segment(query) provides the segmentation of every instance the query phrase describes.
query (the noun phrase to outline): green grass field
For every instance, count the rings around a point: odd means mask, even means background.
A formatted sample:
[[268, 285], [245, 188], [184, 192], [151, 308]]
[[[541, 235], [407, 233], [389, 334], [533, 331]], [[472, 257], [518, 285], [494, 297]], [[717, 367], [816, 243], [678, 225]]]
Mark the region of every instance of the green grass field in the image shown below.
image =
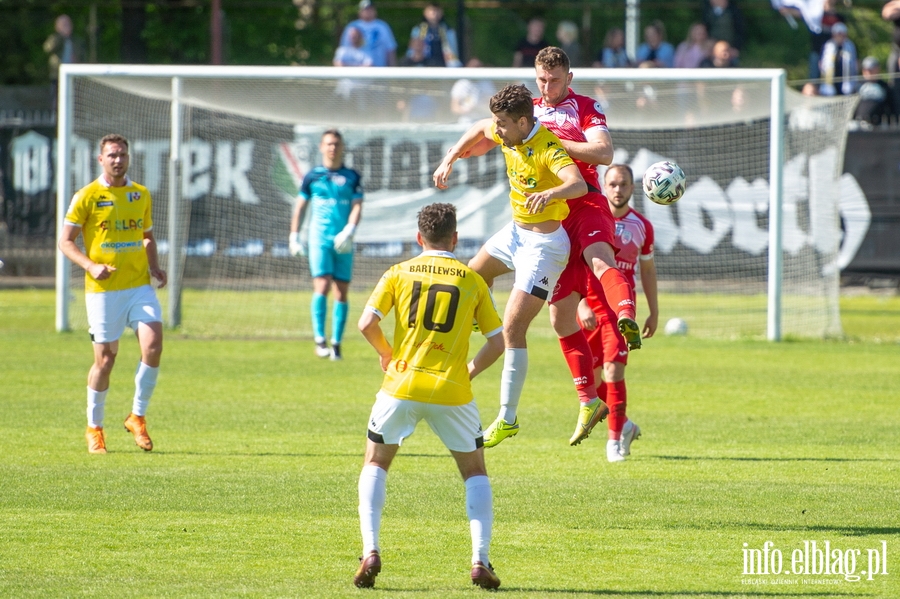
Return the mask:
[[[425, 424], [407, 441], [391, 471], [381, 539], [384, 568], [372, 592], [351, 585], [360, 549], [356, 491], [367, 417], [381, 377], [373, 351], [351, 330], [341, 363], [314, 359], [309, 339], [207, 341], [168, 334], [160, 380], [147, 419], [157, 449], [148, 454], [139, 450], [120, 425], [130, 408], [137, 348], [132, 336], [123, 340], [106, 410], [108, 456], [86, 454], [84, 380], [92, 358], [86, 333], [54, 333], [52, 291], [0, 291], [0, 597], [322, 597], [447, 598], [483, 596], [468, 581], [470, 550], [463, 487], [451, 459]], [[656, 337], [629, 358], [629, 414], [645, 431], [626, 464], [608, 464], [599, 432], [575, 449], [566, 445], [578, 410], [568, 373], [543, 313], [532, 336], [530, 373], [519, 414], [523, 432], [486, 453], [496, 501], [491, 558], [502, 581], [501, 596], [535, 598], [900, 597], [900, 299], [861, 297], [841, 301], [847, 341], [727, 341]], [[791, 573], [793, 553], [811, 541], [841, 553], [840, 567], [862, 577]], [[783, 557], [781, 574], [745, 574], [744, 550], [765, 548]], [[495, 416], [500, 364], [474, 382], [484, 422]], [[870, 577], [868, 557], [886, 553], [886, 562]], [[357, 316], [364, 298], [357, 295], [352, 313]]]

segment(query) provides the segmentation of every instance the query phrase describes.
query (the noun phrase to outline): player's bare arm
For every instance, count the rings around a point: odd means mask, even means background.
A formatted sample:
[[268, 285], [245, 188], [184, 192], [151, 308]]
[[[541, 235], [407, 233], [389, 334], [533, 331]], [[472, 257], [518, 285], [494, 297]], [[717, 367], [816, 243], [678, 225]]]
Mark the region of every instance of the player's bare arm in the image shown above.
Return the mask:
[[649, 314], [645, 322], [642, 333], [644, 338], [652, 337], [657, 329], [659, 316], [658, 303], [657, 269], [653, 258], [640, 261], [640, 275], [642, 287], [647, 300]]
[[882, 15], [883, 19], [888, 20], [895, 20], [900, 18], [900, 0], [891, 0], [884, 5], [882, 9]]
[[382, 371], [386, 372], [392, 357], [392, 348], [380, 327], [381, 318], [376, 313], [369, 309], [365, 309], [362, 314], [358, 323], [359, 330], [378, 354]]
[[505, 344], [501, 329], [491, 336], [486, 338], [486, 342], [468, 365], [469, 378], [472, 379], [493, 364], [505, 351]]
[[163, 288], [167, 283], [167, 272], [159, 266], [157, 243], [155, 237], [152, 231], [144, 231], [144, 245], [148, 261], [150, 275], [159, 282], [158, 288]]
[[610, 133], [598, 127], [590, 129], [586, 133], [587, 140], [583, 142], [560, 139], [564, 148], [571, 157], [586, 163], [596, 165], [610, 165], [613, 159], [614, 149]]
[[308, 203], [304, 198], [298, 196], [292, 213], [290, 233], [296, 233], [300, 231], [300, 228], [304, 218]]
[[89, 273], [91, 277], [98, 281], [108, 279], [116, 269], [115, 266], [96, 263], [89, 258], [78, 246], [75, 242], [82, 228], [67, 223], [64, 227], [58, 246], [61, 251], [68, 259], [82, 268]]
[[457, 159], [461, 158], [486, 139], [492, 142], [491, 135], [492, 119], [481, 119], [472, 125], [454, 145], [450, 148], [433, 175], [434, 184], [439, 189], [447, 189], [449, 178], [452, 173], [452, 165]]
[[543, 212], [549, 202], [554, 199], [570, 199], [580, 197], [586, 194], [588, 190], [587, 186], [576, 165], [570, 164], [560, 170], [556, 175], [562, 180], [562, 184], [543, 191], [529, 194], [525, 194], [526, 199], [525, 208], [531, 214], [537, 214]]

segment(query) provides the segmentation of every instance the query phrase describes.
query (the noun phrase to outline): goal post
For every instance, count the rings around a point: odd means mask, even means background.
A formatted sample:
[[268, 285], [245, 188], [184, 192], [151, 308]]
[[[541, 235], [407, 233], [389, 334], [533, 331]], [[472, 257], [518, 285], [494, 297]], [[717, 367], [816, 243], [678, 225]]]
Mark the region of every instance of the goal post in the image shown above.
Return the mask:
[[[428, 202], [449, 200], [458, 206], [461, 243], [457, 253], [464, 260], [510, 218], [504, 162], [498, 152], [458, 163], [448, 192], [434, 190], [429, 176], [445, 152], [474, 119], [488, 116], [487, 97], [507, 83], [524, 83], [536, 94], [533, 71], [524, 69], [464, 69], [63, 65], [60, 78], [57, 190], [60, 229], [72, 192], [97, 176], [96, 145], [102, 135], [119, 131], [132, 141], [131, 176], [151, 189], [156, 236], [171, 282], [162, 294], [167, 323], [195, 336], [308, 336], [309, 324], [296, 319], [296, 291], [310, 289], [305, 260], [291, 257], [286, 249], [290, 213], [302, 175], [317, 163], [318, 138], [327, 127], [341, 129], [347, 144], [346, 164], [362, 172], [366, 197], [357, 242], [354, 276], [358, 289], [373, 284], [389, 265], [414, 254], [415, 213]], [[777, 341], [785, 335], [818, 337], [840, 334], [836, 258], [841, 240], [837, 190], [852, 99], [809, 98], [787, 89], [782, 69], [574, 69], [573, 90], [595, 98], [605, 110], [616, 151], [614, 161], [631, 165], [637, 181], [647, 166], [662, 158], [677, 161], [687, 173], [687, 192], [680, 202], [667, 208], [645, 201], [637, 184], [632, 205], [651, 219], [658, 234], [655, 252], [661, 293], [667, 294], [660, 318], [685, 317], [693, 333], [715, 337], [759, 337]], [[82, 311], [72, 310], [83, 298], [82, 277], [60, 253], [57, 263], [57, 330], [87, 327]], [[224, 322], [240, 322], [239, 333], [222, 327]]]

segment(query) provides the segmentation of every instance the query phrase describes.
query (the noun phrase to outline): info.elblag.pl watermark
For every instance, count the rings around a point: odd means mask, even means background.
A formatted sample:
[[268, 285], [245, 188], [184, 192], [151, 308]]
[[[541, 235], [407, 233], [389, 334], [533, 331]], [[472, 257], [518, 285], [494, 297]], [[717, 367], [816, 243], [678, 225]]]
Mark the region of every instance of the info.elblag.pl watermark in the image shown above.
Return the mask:
[[749, 543], [743, 543], [743, 567], [741, 583], [751, 585], [827, 585], [873, 581], [888, 575], [888, 550], [887, 541], [880, 541], [875, 547], [834, 547], [830, 541], [805, 540], [792, 547], [783, 550], [770, 541], [765, 541], [760, 548], [751, 547]]

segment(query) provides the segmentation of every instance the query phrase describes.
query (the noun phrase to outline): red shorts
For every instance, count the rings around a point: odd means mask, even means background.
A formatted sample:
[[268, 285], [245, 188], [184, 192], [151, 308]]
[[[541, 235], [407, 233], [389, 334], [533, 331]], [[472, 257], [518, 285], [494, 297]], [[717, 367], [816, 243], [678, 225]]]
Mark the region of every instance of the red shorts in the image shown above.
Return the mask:
[[591, 349], [593, 360], [593, 367], [596, 368], [607, 362], [618, 362], [622, 364], [627, 364], [628, 350], [626, 342], [618, 329], [616, 315], [608, 306], [591, 303], [597, 319], [598, 327], [591, 331], [584, 331]]
[[590, 192], [584, 196], [568, 201], [570, 213], [561, 223], [570, 240], [571, 248], [567, 265], [559, 279], [550, 300], [553, 303], [568, 296], [575, 291], [586, 298], [588, 277], [593, 277], [592, 270], [585, 261], [583, 255], [585, 248], [597, 242], [606, 242], [616, 251], [614, 243], [615, 222], [605, 197], [600, 192]]

